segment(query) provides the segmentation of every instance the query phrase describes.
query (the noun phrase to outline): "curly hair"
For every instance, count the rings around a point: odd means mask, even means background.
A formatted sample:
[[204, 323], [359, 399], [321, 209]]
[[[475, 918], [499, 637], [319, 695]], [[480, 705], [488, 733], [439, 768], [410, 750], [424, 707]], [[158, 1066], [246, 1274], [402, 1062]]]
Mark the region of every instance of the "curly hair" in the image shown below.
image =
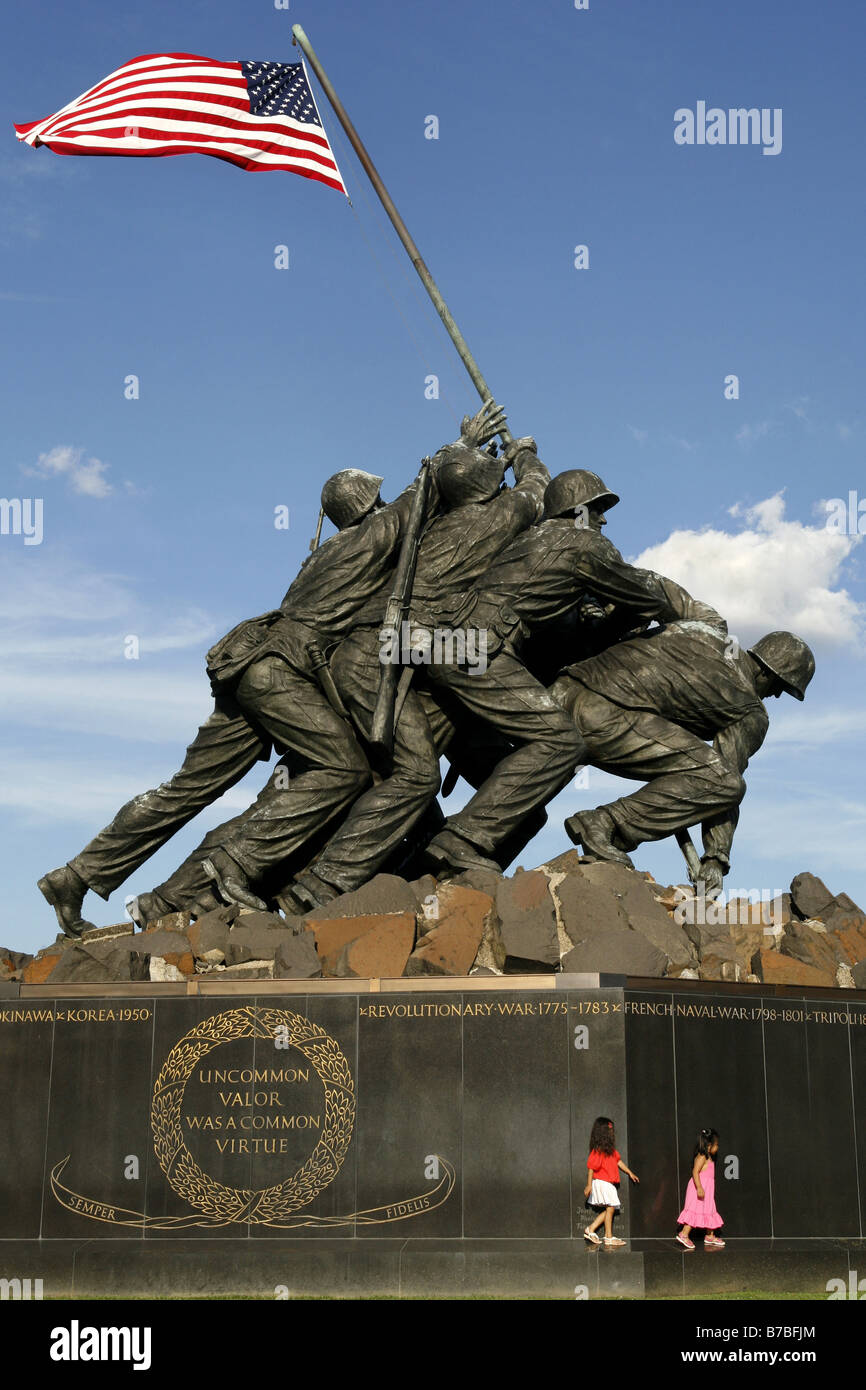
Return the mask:
[[596, 1118], [591, 1130], [590, 1143], [590, 1151], [595, 1151], [606, 1155], [614, 1153], [616, 1146], [614, 1126], [612, 1120], [605, 1116], [601, 1116]]

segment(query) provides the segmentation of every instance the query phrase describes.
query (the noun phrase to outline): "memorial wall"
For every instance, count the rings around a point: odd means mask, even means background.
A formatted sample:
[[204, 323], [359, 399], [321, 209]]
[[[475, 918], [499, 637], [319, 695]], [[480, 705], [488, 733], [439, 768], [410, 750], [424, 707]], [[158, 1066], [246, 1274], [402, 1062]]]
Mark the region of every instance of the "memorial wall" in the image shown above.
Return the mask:
[[471, 1280], [480, 1258], [494, 1287], [519, 1288], [526, 1277], [556, 1294], [585, 1279], [640, 1293], [642, 1256], [625, 1249], [601, 1271], [581, 1233], [592, 1215], [584, 1201], [589, 1130], [598, 1113], [614, 1119], [618, 1147], [641, 1183], [624, 1181], [617, 1234], [671, 1244], [698, 1128], [719, 1130], [717, 1200], [728, 1238], [861, 1237], [865, 1171], [866, 1000], [669, 990], [647, 984], [644, 988], [518, 988], [356, 993], [6, 999], [0, 1003], [0, 1082], [9, 1108], [0, 1139], [0, 1238], [5, 1258], [58, 1292], [249, 1291], [272, 1297], [284, 1277], [294, 1292], [393, 1287], [405, 1249], [433, 1260], [445, 1289]]

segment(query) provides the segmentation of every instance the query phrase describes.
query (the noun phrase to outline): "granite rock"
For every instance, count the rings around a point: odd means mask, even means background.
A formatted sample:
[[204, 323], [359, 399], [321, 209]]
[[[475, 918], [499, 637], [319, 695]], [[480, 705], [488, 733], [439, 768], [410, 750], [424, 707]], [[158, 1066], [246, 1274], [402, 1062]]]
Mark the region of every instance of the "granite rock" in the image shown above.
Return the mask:
[[[52, 984], [61, 983], [107, 983], [118, 978], [107, 965], [85, 947], [75, 945], [72, 949], [64, 953], [57, 962], [49, 977]], [[129, 978], [128, 974], [120, 978]]]
[[414, 907], [410, 910], [394, 913], [367, 914], [358, 916], [308, 920], [306, 930], [312, 935], [318, 955], [322, 963], [323, 975], [336, 975], [338, 964], [343, 960], [342, 969], [350, 969], [356, 974], [355, 964], [361, 957], [353, 956], [351, 961], [343, 955], [345, 948], [351, 943], [377, 929], [397, 924], [397, 934], [379, 934], [376, 939], [381, 942], [390, 942], [388, 961], [393, 960], [393, 943], [407, 938], [411, 929], [411, 937], [406, 954], [406, 960], [413, 947], [416, 933], [416, 915]]
[[10, 948], [0, 947], [0, 982], [15, 980], [20, 980], [23, 970], [32, 962], [33, 958], [32, 954], [11, 950]]
[[270, 979], [274, 978], [275, 968], [273, 960], [253, 960], [226, 967], [220, 974], [220, 979], [232, 979], [247, 980]]
[[505, 954], [505, 973], [548, 972], [559, 966], [560, 951], [555, 908], [548, 886], [548, 878], [544, 873], [535, 870], [516, 873], [513, 878], [501, 878], [496, 890], [495, 902]]
[[821, 917], [823, 909], [829, 906], [834, 897], [823, 881], [811, 873], [805, 872], [796, 875], [789, 886], [793, 906], [799, 916], [804, 919]]
[[836, 985], [836, 972], [817, 968], [776, 951], [761, 950], [756, 952], [751, 963], [753, 972], [762, 983], [769, 984], [832, 987]]
[[658, 978], [664, 975], [668, 957], [640, 934], [627, 927], [614, 926], [599, 932], [587, 930], [563, 959], [561, 968], [566, 972], [592, 972], [618, 974], [643, 978]]
[[[185, 934], [195, 959], [211, 965], [221, 964], [225, 961], [230, 929], [229, 913], [220, 908], [201, 916], [188, 927]], [[236, 912], [231, 918], [237, 920]]]
[[500, 969], [505, 961], [505, 949], [500, 936], [498, 919], [492, 899], [485, 893], [458, 884], [444, 884], [433, 897], [438, 911], [427, 916], [428, 930], [420, 937], [406, 967], [406, 975], [440, 975], [459, 976], [468, 975], [479, 954], [487, 930], [491, 959], [497, 959]]
[[420, 904], [414, 889], [403, 879], [391, 874], [378, 874], [360, 889], [340, 895], [321, 907], [312, 910], [304, 916], [304, 923], [309, 924], [342, 918], [378, 916], [409, 911], [415, 912]]
[[406, 912], [381, 915], [373, 920], [374, 925], [345, 944], [331, 972], [339, 978], [400, 978], [403, 974], [415, 941], [416, 922], [414, 913]]
[[[280, 918], [274, 917], [265, 923], [250, 923], [250, 917], [239, 917], [228, 933], [225, 945], [225, 962], [229, 966], [245, 963], [254, 960], [273, 960], [282, 942], [292, 935], [291, 929], [286, 926]], [[261, 918], [266, 914], [256, 913], [256, 917]]]
[[835, 975], [838, 965], [845, 958], [836, 940], [817, 919], [806, 921], [795, 919], [788, 926], [780, 943], [780, 950], [782, 954], [797, 960], [818, 970]]
[[322, 976], [322, 964], [317, 952], [311, 933], [304, 932], [299, 934], [284, 933], [276, 950], [274, 958], [274, 978], [318, 978]]

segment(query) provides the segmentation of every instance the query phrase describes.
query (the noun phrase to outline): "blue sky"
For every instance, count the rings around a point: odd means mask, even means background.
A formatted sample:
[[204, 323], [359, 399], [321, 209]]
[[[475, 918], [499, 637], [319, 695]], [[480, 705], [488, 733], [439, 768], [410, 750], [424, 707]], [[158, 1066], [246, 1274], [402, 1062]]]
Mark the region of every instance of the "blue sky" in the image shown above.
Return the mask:
[[[164, 50], [291, 62], [290, 23], [304, 23], [517, 434], [533, 432], [549, 468], [593, 467], [623, 496], [607, 532], [629, 558], [641, 557], [717, 604], [744, 641], [776, 627], [793, 627], [815, 646], [819, 669], [805, 705], [771, 701], [771, 734], [751, 766], [731, 878], [739, 886], [776, 890], [807, 867], [866, 903], [863, 660], [864, 581], [859, 537], [826, 530], [824, 499], [866, 496], [863, 404], [863, 9], [856, 4], [752, 3], [556, 3], [295, 3], [290, 10], [197, 0], [119, 9], [103, 0], [49, 3], [15, 12], [4, 98], [0, 299], [4, 315], [2, 496], [44, 499], [43, 544], [0, 535], [3, 943], [32, 950], [55, 934], [34, 880], [78, 851], [125, 799], [171, 775], [210, 704], [203, 652], [230, 625], [277, 603], [307, 551], [323, 479], [348, 463], [383, 473], [392, 496], [476, 404], [471, 386], [320, 94], [320, 106], [356, 207], [326, 187], [282, 173], [253, 176], [206, 157], [145, 160], [65, 158], [16, 144], [11, 124], [44, 117], [136, 55]], [[783, 149], [674, 144], [674, 111], [697, 105], [782, 109]], [[124, 896], [161, 880], [204, 831], [251, 798], [257, 773], [165, 848], [107, 904], [91, 895], [87, 908], [98, 923], [120, 920]], [[591, 772], [589, 789], [563, 792], [526, 865], [566, 848], [563, 814], [618, 793], [613, 780]], [[678, 849], [670, 842], [639, 851], [635, 862], [666, 882], [683, 878]], [[289, 246], [290, 269], [274, 269], [274, 247]], [[140, 399], [124, 399], [126, 375], [140, 377]], [[574, 269], [575, 245], [589, 246], [589, 269]], [[440, 377], [440, 399], [425, 399], [427, 373]], [[277, 506], [290, 507], [290, 530], [274, 529]], [[439, 140], [425, 140], [425, 117], [439, 116]], [[739, 376], [739, 400], [725, 399], [724, 380]], [[124, 658], [127, 636], [139, 637], [139, 660]]]

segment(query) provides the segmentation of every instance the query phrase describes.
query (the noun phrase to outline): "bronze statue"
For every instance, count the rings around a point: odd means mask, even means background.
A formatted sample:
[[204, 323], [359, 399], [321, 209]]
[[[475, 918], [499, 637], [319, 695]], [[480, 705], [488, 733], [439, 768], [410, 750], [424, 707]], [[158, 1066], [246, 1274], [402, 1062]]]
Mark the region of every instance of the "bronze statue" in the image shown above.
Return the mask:
[[[54, 908], [64, 933], [77, 936], [90, 925], [80, 914], [89, 887], [105, 898], [191, 818], [243, 777], [258, 760], [268, 760], [272, 746], [292, 756], [292, 777], [284, 798], [280, 829], [284, 854], [353, 801], [372, 778], [368, 763], [349, 723], [318, 684], [319, 650], [352, 629], [359, 611], [383, 594], [412, 502], [411, 486], [392, 504], [383, 505], [379, 495], [380, 477], [351, 468], [334, 475], [323, 487], [322, 508], [340, 530], [307, 558], [278, 609], [238, 625], [209, 651], [207, 665], [215, 697], [215, 709], [188, 749], [181, 769], [162, 786], [133, 798], [78, 856], [39, 880], [40, 890]], [[209, 875], [222, 884], [232, 899], [257, 904], [241, 866], [207, 844], [151, 895], [141, 895], [139, 924], [172, 910], [178, 896], [207, 894]], [[428, 505], [436, 507], [435, 488]]]
[[[379, 476], [346, 468], [325, 483], [321, 504], [338, 531], [306, 560], [278, 609], [237, 625], [207, 653], [215, 706], [171, 780], [129, 802], [79, 855], [38, 882], [66, 934], [77, 935], [90, 925], [81, 916], [86, 891], [107, 896], [191, 818], [277, 749], [281, 761], [252, 807], [210, 833], [165, 882], [137, 899], [132, 913], [139, 926], [180, 907], [199, 915], [223, 901], [304, 912], [411, 858], [445, 876], [467, 867], [502, 869], [546, 820], [545, 806], [583, 761], [648, 783], [633, 795], [568, 818], [565, 830], [589, 857], [627, 863], [633, 847], [703, 821], [705, 884], [718, 889], [727, 870], [745, 766], [767, 732], [763, 697], [786, 690], [802, 698], [815, 666], [810, 650], [793, 634], [771, 634], [746, 653], [733, 652], [723, 619], [668, 578], [629, 565], [602, 533], [608, 510], [619, 500], [593, 472], [571, 469], [551, 479], [531, 438], [510, 439], [501, 408], [489, 400], [394, 503], [382, 503]], [[477, 789], [466, 807], [446, 821], [436, 803], [441, 755]], [[387, 683], [393, 707], [393, 746], [386, 766], [375, 728], [384, 663], [393, 661], [403, 673]], [[381, 626], [394, 574], [405, 575], [406, 620], [397, 633]], [[499, 457], [491, 439], [499, 432], [509, 440]], [[503, 486], [507, 467], [514, 471], [514, 487]]]
[[[408, 631], [415, 633], [437, 630], [461, 635], [460, 617], [472, 599], [472, 585], [507, 541], [531, 524], [540, 513], [549, 473], [538, 459], [533, 440], [514, 440], [499, 458], [482, 447], [503, 426], [502, 412], [491, 404], [463, 423], [461, 438], [434, 455], [433, 468], [441, 509], [420, 540]], [[417, 678], [404, 697], [395, 727], [393, 753], [388, 774], [359, 798], [311, 868], [305, 871], [282, 901], [297, 912], [362, 884], [385, 863], [436, 796], [439, 786], [439, 756], [454, 732], [454, 715], [419, 678], [429, 667], [412, 668], [410, 651], [403, 655]], [[356, 629], [339, 645], [330, 663], [334, 681], [363, 738], [370, 740], [383, 657], [382, 603], [377, 600], [358, 616]], [[283, 794], [271, 787], [254, 815], [239, 818], [236, 837], [223, 839], [220, 847], [245, 866], [250, 879], [259, 879], [282, 858], [282, 834], [266, 842], [261, 833], [266, 825], [278, 826]], [[569, 749], [565, 763], [570, 769], [578, 742], [572, 726], [539, 683], [528, 677], [533, 693]], [[507, 466], [514, 469], [515, 488], [501, 487]], [[506, 734], [515, 737], [512, 717]]]
[[586, 743], [586, 761], [606, 771], [648, 783], [642, 789], [596, 809], [577, 812], [564, 822], [568, 835], [589, 858], [631, 864], [628, 852], [646, 841], [659, 839], [700, 822], [703, 834], [702, 881], [708, 898], [718, 892], [730, 867], [731, 846], [746, 785], [742, 777], [750, 759], [761, 746], [770, 723], [763, 700], [787, 692], [802, 701], [815, 669], [814, 656], [803, 640], [788, 632], [769, 633], [744, 652], [726, 636], [726, 625], [719, 615], [706, 608], [699, 618], [687, 616], [566, 668], [551, 688], [551, 695], [570, 712]]

